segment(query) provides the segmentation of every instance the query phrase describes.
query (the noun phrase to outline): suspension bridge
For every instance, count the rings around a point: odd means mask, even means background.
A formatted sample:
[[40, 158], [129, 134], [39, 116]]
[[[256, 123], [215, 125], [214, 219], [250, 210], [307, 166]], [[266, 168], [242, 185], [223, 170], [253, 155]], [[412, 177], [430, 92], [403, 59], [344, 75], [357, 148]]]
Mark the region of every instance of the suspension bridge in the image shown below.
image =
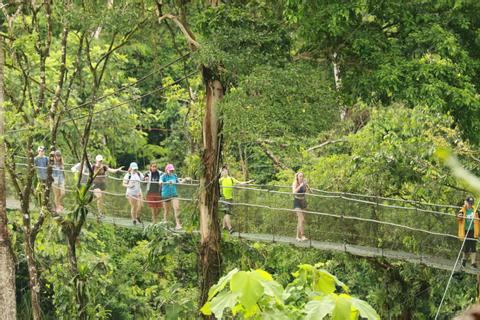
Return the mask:
[[[456, 235], [457, 229], [455, 214], [460, 207], [383, 197], [379, 197], [352, 193], [332, 192], [315, 189], [307, 197], [308, 207], [305, 211], [307, 241], [300, 242], [294, 237], [297, 220], [296, 214], [292, 207], [291, 186], [257, 185], [234, 186], [234, 195], [232, 219], [235, 231], [232, 236], [247, 240], [288, 244], [301, 247], [349, 253], [356, 256], [369, 257], [382, 257], [400, 260], [444, 270], [452, 270], [455, 264], [455, 259], [462, 244]], [[146, 202], [142, 209], [142, 219], [145, 223], [135, 226], [130, 218], [130, 208], [121, 183], [122, 178], [110, 173], [107, 177], [107, 190], [103, 191], [106, 217], [98, 221], [96, 214], [96, 203], [93, 199], [90, 210], [89, 223], [107, 223], [118, 227], [141, 228], [151, 224], [151, 214]], [[195, 213], [197, 194], [199, 187], [198, 183], [182, 183], [177, 185], [179, 196], [182, 223], [187, 231], [181, 232], [196, 232]], [[69, 170], [65, 170], [67, 188], [64, 203], [67, 209], [74, 204], [73, 175]], [[19, 201], [12, 196], [10, 189], [7, 205], [9, 209], [20, 209]], [[477, 274], [478, 270], [467, 266], [463, 271], [472, 274]], [[142, 187], [145, 196], [146, 182]], [[173, 221], [171, 212], [169, 218]], [[460, 271], [459, 264], [456, 271]]]

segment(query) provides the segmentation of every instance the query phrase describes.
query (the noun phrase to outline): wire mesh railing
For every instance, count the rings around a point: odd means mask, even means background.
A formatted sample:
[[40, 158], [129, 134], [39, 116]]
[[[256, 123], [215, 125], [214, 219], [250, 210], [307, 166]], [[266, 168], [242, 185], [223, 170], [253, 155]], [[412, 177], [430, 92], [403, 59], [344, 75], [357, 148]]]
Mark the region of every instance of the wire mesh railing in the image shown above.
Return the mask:
[[[458, 207], [454, 206], [399, 201], [384, 197], [370, 197], [338, 192], [320, 192], [314, 190], [313, 194], [306, 194], [307, 207], [305, 211], [305, 236], [309, 239], [306, 243], [318, 241], [369, 247], [378, 249], [412, 253], [419, 256], [428, 255], [453, 260], [461, 245], [457, 237], [457, 223], [455, 217]], [[241, 233], [257, 234], [274, 241], [283, 237], [294, 237], [297, 225], [297, 216], [293, 206], [293, 196], [286, 186], [247, 185], [234, 187], [234, 199], [232, 203], [232, 219], [235, 231]], [[115, 218], [130, 219], [130, 209], [122, 183], [124, 174], [109, 174], [103, 196], [106, 214]], [[196, 200], [200, 186], [196, 183], [184, 183], [176, 185], [180, 202], [181, 221], [184, 227], [195, 229], [198, 224]], [[74, 207], [75, 202], [75, 175], [66, 168], [65, 175], [66, 194], [63, 202], [66, 209]], [[141, 212], [142, 221], [151, 222], [151, 215], [148, 202], [144, 200]], [[8, 195], [16, 199], [16, 195], [9, 182]], [[142, 182], [142, 193], [145, 198], [147, 184]], [[91, 204], [93, 211], [98, 211], [96, 199]], [[163, 216], [163, 209], [159, 210], [159, 222]], [[169, 218], [173, 223], [173, 212], [169, 212]]]

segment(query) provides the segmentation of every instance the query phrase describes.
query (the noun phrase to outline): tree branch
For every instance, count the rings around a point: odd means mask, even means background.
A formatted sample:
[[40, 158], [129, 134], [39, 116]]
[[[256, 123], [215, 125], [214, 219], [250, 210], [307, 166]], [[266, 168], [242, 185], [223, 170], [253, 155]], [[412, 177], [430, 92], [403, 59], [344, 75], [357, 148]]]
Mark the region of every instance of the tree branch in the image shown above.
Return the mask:
[[186, 38], [188, 43], [192, 48], [193, 49], [200, 49], [201, 47], [200, 43], [199, 43], [193, 38], [191, 34], [188, 30], [180, 21], [177, 17], [171, 14], [165, 14], [161, 16], [158, 18], [160, 24], [163, 20], [168, 19], [172, 20], [179, 28]]
[[272, 161], [276, 166], [282, 168], [280, 169], [286, 170], [293, 171], [293, 170], [281, 162], [279, 158], [276, 156], [266, 147], [264, 142], [262, 141], [257, 140], [257, 144], [262, 150]]
[[336, 143], [340, 142], [344, 142], [347, 141], [343, 138], [335, 140], [329, 140], [322, 143], [318, 145], [311, 147], [307, 149], [308, 152], [321, 148], [327, 145]]

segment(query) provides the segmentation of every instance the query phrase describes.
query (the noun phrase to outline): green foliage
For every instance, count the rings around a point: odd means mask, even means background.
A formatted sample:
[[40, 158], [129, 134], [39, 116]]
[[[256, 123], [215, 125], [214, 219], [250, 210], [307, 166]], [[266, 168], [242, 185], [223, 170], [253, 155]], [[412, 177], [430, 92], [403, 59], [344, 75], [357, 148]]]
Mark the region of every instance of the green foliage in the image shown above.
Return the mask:
[[460, 154], [467, 165], [471, 166], [469, 157], [477, 152], [467, 143], [462, 142], [458, 130], [452, 129], [453, 118], [438, 113], [434, 113], [425, 108], [410, 109], [399, 105], [395, 105], [387, 109], [382, 108], [370, 109], [370, 122], [357, 132], [345, 137], [346, 143], [341, 147], [333, 147], [324, 153], [313, 166], [304, 168], [313, 184], [327, 190], [350, 190], [356, 192], [389, 196], [398, 196], [415, 200], [449, 203], [451, 199], [463, 197], [455, 187], [455, 180], [447, 170], [441, 167], [434, 153], [437, 148], [450, 147]]
[[381, 319], [374, 309], [365, 302], [352, 297], [345, 293], [336, 293], [338, 285], [344, 292], [348, 292], [348, 287], [327, 271], [311, 265], [304, 264], [299, 266], [299, 270], [293, 274], [294, 279], [284, 290], [281, 284], [275, 281], [269, 273], [260, 269], [245, 272], [234, 269], [219, 280], [218, 284], [211, 288], [208, 301], [200, 310], [206, 315], [216, 314], [214, 315], [221, 320], [226, 310], [230, 310], [233, 315], [239, 315], [243, 318], [264, 319], [272, 319], [277, 318], [286, 319], [294, 317], [315, 320], [323, 319], [330, 314], [332, 319], [356, 319], [360, 317], [368, 319]]
[[219, 7], [206, 9], [200, 18], [197, 27], [203, 37], [201, 41], [202, 45], [198, 59], [203, 65], [213, 70], [226, 88], [234, 87], [239, 76], [249, 74], [257, 65], [267, 65], [280, 66], [288, 61], [290, 41], [287, 31], [276, 21], [270, 17], [264, 15], [253, 6], [247, 7], [232, 5], [220, 5]]
[[478, 113], [478, 72], [479, 64], [476, 57], [479, 47], [478, 37], [475, 31], [480, 22], [478, 15], [471, 14], [479, 9], [479, 2], [425, 1], [412, 1], [405, 3], [392, 0], [382, 2], [358, 0], [321, 2], [288, 0], [286, 15], [299, 32], [298, 50], [304, 54], [325, 58], [338, 64], [342, 83], [341, 89], [345, 103], [352, 104], [360, 99], [369, 103], [380, 102], [385, 105], [390, 105], [394, 102], [400, 102], [412, 107], [424, 104], [433, 110], [452, 115], [457, 125], [461, 128], [463, 135], [475, 143], [479, 141], [477, 133], [480, 123], [478, 117], [471, 116]]

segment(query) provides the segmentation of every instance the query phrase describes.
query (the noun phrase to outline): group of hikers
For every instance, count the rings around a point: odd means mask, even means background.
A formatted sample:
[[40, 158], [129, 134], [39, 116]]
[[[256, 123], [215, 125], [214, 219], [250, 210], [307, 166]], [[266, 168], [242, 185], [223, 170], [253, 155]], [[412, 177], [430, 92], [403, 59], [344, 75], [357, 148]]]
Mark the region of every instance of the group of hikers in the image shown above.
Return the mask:
[[[163, 218], [162, 223], [166, 223], [170, 207], [173, 207], [176, 229], [180, 230], [182, 226], [180, 219], [180, 208], [177, 190], [177, 185], [189, 180], [189, 178], [179, 178], [175, 173], [174, 165], [170, 163], [165, 166], [164, 172], [160, 171], [156, 162], [151, 162], [146, 173], [140, 172], [137, 162], [132, 162], [123, 178], [123, 186], [127, 189], [125, 194], [130, 206], [130, 213], [133, 224], [142, 223], [140, 213], [145, 201], [151, 210], [153, 224], [157, 223], [160, 210], [163, 206]], [[224, 165], [221, 170], [219, 181], [221, 193], [220, 204], [224, 214], [223, 221], [223, 228], [230, 233], [234, 232], [231, 220], [234, 187], [250, 184], [255, 180], [239, 181], [231, 175], [228, 166]], [[90, 166], [94, 175], [91, 189], [96, 199], [98, 218], [103, 218], [105, 214], [104, 195], [107, 188], [107, 173], [115, 173], [121, 171], [124, 167], [112, 168], [105, 164], [103, 155], [96, 155], [94, 164]], [[305, 218], [303, 212], [306, 208], [305, 194], [310, 190], [302, 171], [295, 174], [292, 189], [294, 199], [293, 206], [297, 214], [297, 220], [296, 237], [297, 241], [305, 241]], [[55, 212], [60, 213], [64, 211], [62, 200], [65, 195], [65, 165], [61, 152], [58, 150], [51, 153], [53, 157], [52, 174], [52, 188], [54, 195]], [[45, 154], [45, 147], [39, 146], [34, 162], [40, 184], [46, 185], [48, 176], [47, 171], [49, 159]], [[89, 168], [85, 164], [81, 170], [81, 163], [77, 163], [70, 170], [80, 176], [81, 184], [86, 184], [90, 174]], [[144, 201], [141, 183], [146, 183], [146, 196]]]

